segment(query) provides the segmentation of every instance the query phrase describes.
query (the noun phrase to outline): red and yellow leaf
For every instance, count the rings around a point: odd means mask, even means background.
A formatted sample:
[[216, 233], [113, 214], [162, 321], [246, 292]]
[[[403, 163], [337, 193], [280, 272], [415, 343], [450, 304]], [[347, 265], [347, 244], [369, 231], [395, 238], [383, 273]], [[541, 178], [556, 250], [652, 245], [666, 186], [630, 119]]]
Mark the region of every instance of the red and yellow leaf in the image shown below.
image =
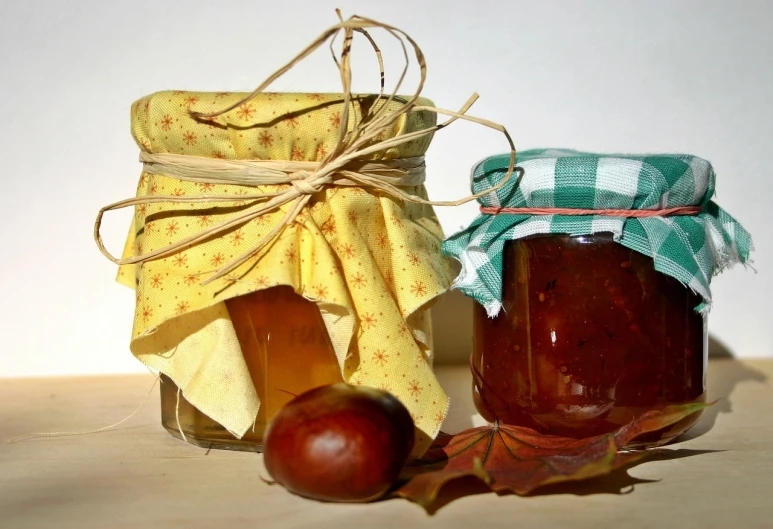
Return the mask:
[[667, 407], [658, 411], [650, 411], [612, 433], [584, 439], [573, 439], [541, 434], [528, 428], [507, 425], [487, 426], [469, 429], [454, 435], [441, 434], [424, 457], [408, 464], [404, 476], [408, 481], [395, 491], [396, 495], [418, 503], [429, 510], [444, 485], [457, 479], [470, 476], [477, 477], [495, 492], [512, 492], [524, 496], [539, 487], [554, 483], [583, 480], [604, 475], [649, 455], [648, 450], [630, 451], [621, 450], [632, 440], [643, 433], [656, 431], [675, 423], [707, 406], [701, 402]]

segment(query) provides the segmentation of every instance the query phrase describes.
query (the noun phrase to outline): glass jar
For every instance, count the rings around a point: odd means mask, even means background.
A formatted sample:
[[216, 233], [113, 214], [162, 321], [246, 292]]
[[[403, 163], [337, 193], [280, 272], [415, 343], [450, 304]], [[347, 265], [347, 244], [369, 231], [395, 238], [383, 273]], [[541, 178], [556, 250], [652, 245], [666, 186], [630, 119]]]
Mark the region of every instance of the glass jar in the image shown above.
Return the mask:
[[[416, 419], [416, 452], [424, 450], [439, 428], [448, 400], [431, 369], [429, 304], [452, 284], [453, 268], [438, 250], [444, 236], [430, 205], [393, 200], [369, 186], [338, 185], [339, 173], [363, 174], [365, 179], [387, 177], [390, 185], [425, 199], [423, 158], [432, 139], [429, 134], [376, 151], [378, 141], [369, 142], [369, 152], [339, 167], [331, 181], [302, 186], [302, 172], [310, 176], [338, 150], [342, 125], [353, 134], [374, 115], [400, 114], [377, 139], [387, 141], [426, 130], [437, 122], [437, 113], [417, 108], [403, 114], [406, 99], [373, 94], [259, 93], [165, 91], [147, 95], [132, 105], [132, 131], [143, 165], [135, 199], [113, 203], [98, 214], [133, 203], [135, 212], [120, 261], [106, 251], [98, 235], [98, 245], [119, 267], [118, 280], [136, 291], [130, 351], [148, 367], [162, 374], [162, 424], [172, 435], [204, 447], [261, 451], [264, 428], [290, 398], [320, 385], [339, 382], [385, 388], [403, 402]], [[232, 108], [213, 119], [200, 119], [190, 112], [210, 113]], [[419, 97], [418, 107], [431, 107], [431, 101]], [[386, 379], [399, 371], [407, 380]], [[276, 197], [276, 208], [260, 209]], [[291, 198], [296, 188], [304, 196]]]
[[[694, 309], [702, 300], [677, 280], [655, 270], [651, 258], [616, 243], [609, 234], [581, 236], [545, 235], [505, 242], [503, 258], [503, 308], [496, 317], [490, 319], [481, 305], [475, 305], [473, 368], [477, 371], [474, 395], [477, 408], [487, 420], [528, 427], [544, 433], [579, 438], [611, 432], [647, 411], [673, 404], [705, 401], [708, 337], [704, 317]], [[634, 446], [659, 445], [672, 441], [698, 421], [698, 412], [671, 426], [634, 440]]]
[[221, 425], [194, 407], [180, 394], [178, 403], [178, 388], [170, 378], [162, 374], [161, 395], [162, 425], [174, 436], [199, 446], [240, 450], [261, 451], [264, 431], [267, 425], [279, 409], [295, 396], [316, 387], [343, 381], [335, 353], [319, 310], [314, 303], [297, 294], [288, 286], [278, 286], [227, 300], [226, 304], [254, 385], [261, 403], [255, 424], [241, 439], [237, 439]]

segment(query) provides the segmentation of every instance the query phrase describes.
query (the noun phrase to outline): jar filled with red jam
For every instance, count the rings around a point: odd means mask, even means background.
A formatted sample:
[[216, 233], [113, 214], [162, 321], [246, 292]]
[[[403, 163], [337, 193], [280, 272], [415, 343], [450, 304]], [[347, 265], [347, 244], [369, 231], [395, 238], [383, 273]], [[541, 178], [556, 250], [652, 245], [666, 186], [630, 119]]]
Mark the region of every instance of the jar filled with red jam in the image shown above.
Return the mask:
[[[736, 263], [747, 263], [752, 246], [751, 237], [737, 221], [713, 202], [716, 175], [709, 161], [687, 154], [598, 154], [559, 149], [520, 151], [517, 156], [517, 177], [506, 181], [508, 155], [489, 156], [473, 169], [472, 191], [480, 196], [481, 214], [467, 228], [445, 240], [442, 250], [462, 263], [455, 287], [475, 300], [472, 365], [474, 398], [478, 411], [489, 421], [531, 428], [545, 434], [582, 439], [611, 432], [650, 411], [673, 405], [705, 402], [708, 347], [707, 315], [712, 305], [710, 284], [712, 276]], [[699, 420], [699, 411], [675, 424], [632, 440], [631, 447], [659, 445], [677, 438]]]
[[[544, 235], [507, 242], [504, 246], [502, 308], [497, 316], [490, 319], [481, 305], [474, 307], [474, 364], [478, 377], [475, 394], [477, 408], [487, 420], [530, 427], [544, 433], [573, 437], [588, 437], [613, 431], [649, 410], [682, 403], [706, 401], [707, 330], [703, 316], [694, 309], [702, 300], [677, 280], [655, 270], [652, 259], [615, 242], [610, 234], [580, 236]], [[639, 441], [658, 444], [670, 441], [687, 430], [700, 418], [697, 412], [682, 421]]]

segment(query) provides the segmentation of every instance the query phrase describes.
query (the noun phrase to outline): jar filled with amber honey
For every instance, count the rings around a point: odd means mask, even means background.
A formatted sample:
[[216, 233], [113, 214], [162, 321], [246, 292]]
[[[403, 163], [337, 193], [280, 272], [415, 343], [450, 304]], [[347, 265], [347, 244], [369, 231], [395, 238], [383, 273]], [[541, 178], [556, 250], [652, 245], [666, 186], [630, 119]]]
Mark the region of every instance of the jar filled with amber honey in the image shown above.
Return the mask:
[[[423, 451], [438, 431], [448, 408], [448, 399], [432, 373], [433, 348], [429, 309], [432, 300], [451, 286], [453, 267], [441, 253], [442, 231], [424, 190], [424, 158], [436, 120], [430, 101], [418, 97], [413, 103], [426, 109], [413, 109], [404, 98], [367, 95], [276, 93], [211, 93], [176, 91], [151, 94], [132, 105], [132, 133], [140, 149], [144, 166], [135, 198], [103, 208], [107, 210], [134, 205], [135, 215], [121, 261], [102, 251], [120, 264], [119, 280], [137, 290], [131, 353], [161, 375], [162, 425], [174, 436], [199, 446], [261, 451], [263, 432], [275, 413], [292, 398], [315, 387], [340, 381], [385, 389], [400, 399], [412, 413], [416, 428], [416, 452]], [[369, 134], [356, 151], [347, 144]], [[379, 116], [375, 133], [366, 128]], [[379, 142], [392, 141], [386, 148], [378, 149]], [[393, 141], [410, 134], [410, 141]]]
[[[741, 226], [711, 201], [714, 190], [714, 172], [707, 161], [688, 155], [600, 155], [570, 151], [526, 151], [518, 155], [520, 181], [482, 199], [481, 215], [468, 229], [450, 238], [443, 248], [464, 264], [456, 286], [478, 301], [474, 309], [473, 394], [478, 411], [489, 421], [528, 427], [545, 434], [583, 438], [611, 432], [647, 412], [671, 405], [705, 402], [708, 355], [707, 315], [711, 304], [709, 282], [712, 275], [730, 264], [747, 261], [752, 242]], [[635, 440], [631, 446], [659, 445], [674, 440], [699, 420], [699, 411], [677, 423]], [[505, 162], [500, 156], [483, 161], [474, 172], [473, 188], [495, 184]]]
[[262, 448], [263, 433], [271, 418], [292, 398], [312, 388], [342, 381], [342, 374], [324, 322], [315, 303], [297, 294], [288, 286], [278, 286], [226, 300], [225, 304], [252, 382], [261, 404], [254, 425], [241, 438], [237, 438], [221, 425], [189, 403], [185, 398], [179, 395], [180, 389], [168, 376], [162, 374], [161, 395], [161, 416], [163, 426], [174, 436], [200, 446], [248, 450], [258, 450]]

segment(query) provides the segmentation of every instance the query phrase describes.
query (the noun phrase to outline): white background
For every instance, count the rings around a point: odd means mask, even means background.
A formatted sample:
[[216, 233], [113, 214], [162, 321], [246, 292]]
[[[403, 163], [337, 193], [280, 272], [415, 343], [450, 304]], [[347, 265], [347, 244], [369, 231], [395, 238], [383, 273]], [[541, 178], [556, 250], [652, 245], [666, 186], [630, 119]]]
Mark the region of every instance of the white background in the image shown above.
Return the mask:
[[[482, 94], [472, 113], [506, 124], [520, 149], [545, 146], [620, 152], [688, 152], [710, 159], [718, 172], [718, 202], [743, 222], [756, 238], [755, 272], [738, 267], [714, 280], [715, 307], [710, 319], [712, 336], [737, 356], [773, 356], [770, 319], [773, 198], [770, 184], [773, 147], [773, 2], [757, 1], [434, 1], [246, 1], [157, 0], [52, 2], [3, 0], [0, 12], [0, 178], [2, 184], [0, 376], [16, 376], [143, 371], [128, 350], [134, 293], [113, 282], [115, 267], [98, 253], [90, 234], [98, 207], [132, 195], [139, 175], [138, 150], [129, 134], [129, 111], [132, 101], [157, 90], [249, 91], [335, 21], [334, 7], [397, 25], [418, 40], [428, 58], [429, 76], [424, 93], [441, 107], [456, 109], [474, 90]], [[470, 166], [482, 157], [507, 150], [498, 134], [461, 122], [435, 136], [428, 158], [430, 195], [437, 200], [465, 196]], [[273, 86], [274, 91], [339, 91], [337, 73], [325, 48]], [[446, 318], [437, 327], [454, 327], [456, 334], [445, 334], [441, 355], [466, 354], [470, 337], [465, 315], [469, 305], [444, 300]], [[377, 70], [364, 40], [356, 54], [356, 91], [376, 90]], [[120, 253], [130, 213], [110, 217], [103, 231], [110, 249]], [[477, 210], [472, 205], [438, 212], [447, 234], [472, 220]], [[398, 61], [387, 61], [387, 76], [393, 80]], [[384, 35], [377, 35], [387, 53], [394, 51]]]

